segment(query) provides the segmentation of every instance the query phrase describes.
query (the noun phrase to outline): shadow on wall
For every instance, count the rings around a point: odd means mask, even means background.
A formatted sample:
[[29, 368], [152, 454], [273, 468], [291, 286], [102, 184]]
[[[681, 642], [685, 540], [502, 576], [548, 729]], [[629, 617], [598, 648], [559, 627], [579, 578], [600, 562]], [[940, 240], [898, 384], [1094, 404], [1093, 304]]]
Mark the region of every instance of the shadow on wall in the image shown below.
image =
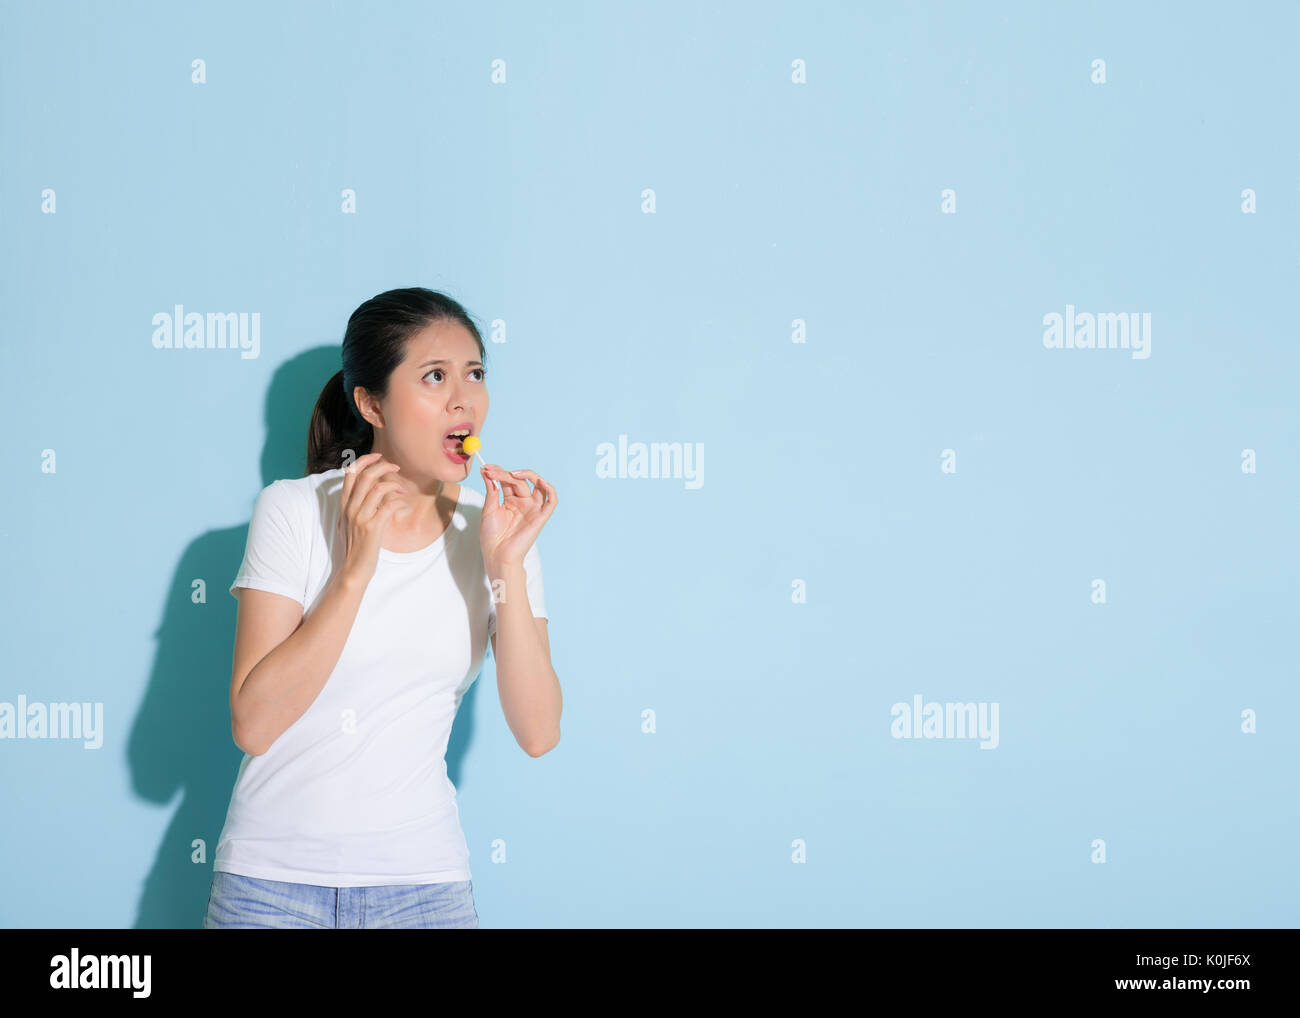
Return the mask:
[[[133, 928], [200, 928], [210, 889], [213, 858], [243, 753], [233, 742], [229, 701], [237, 601], [227, 592], [243, 558], [248, 522], [241, 525], [202, 534], [186, 548], [173, 575], [156, 633], [157, 648], [145, 697], [130, 734], [127, 751], [134, 792], [149, 803], [177, 806], [143, 884]], [[261, 487], [279, 478], [305, 476], [307, 424], [321, 388], [341, 366], [338, 346], [326, 346], [306, 352], [281, 365], [273, 377], [265, 405], [266, 440], [261, 455]], [[460, 769], [472, 729], [478, 681], [464, 695], [446, 755], [449, 777], [459, 789]], [[194, 580], [205, 580], [207, 603], [192, 602]], [[249, 512], [260, 489], [248, 492]]]

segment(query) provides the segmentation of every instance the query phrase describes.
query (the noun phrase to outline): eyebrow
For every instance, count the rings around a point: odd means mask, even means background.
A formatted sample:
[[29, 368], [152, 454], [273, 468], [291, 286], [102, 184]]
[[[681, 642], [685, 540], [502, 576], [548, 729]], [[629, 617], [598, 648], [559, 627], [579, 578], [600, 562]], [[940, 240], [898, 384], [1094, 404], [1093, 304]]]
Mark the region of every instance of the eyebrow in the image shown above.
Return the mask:
[[[439, 364], [449, 364], [454, 363], [446, 359], [434, 359], [422, 363], [419, 367], [424, 367]], [[466, 362], [466, 366], [482, 366], [481, 361], [470, 361]]]

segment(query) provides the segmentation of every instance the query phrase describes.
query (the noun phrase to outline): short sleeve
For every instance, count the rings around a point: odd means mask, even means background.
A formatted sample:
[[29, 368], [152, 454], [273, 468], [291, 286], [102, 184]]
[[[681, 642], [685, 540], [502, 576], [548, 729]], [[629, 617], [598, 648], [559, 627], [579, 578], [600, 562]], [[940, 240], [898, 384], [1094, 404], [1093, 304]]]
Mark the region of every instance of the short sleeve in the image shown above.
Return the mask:
[[[547, 618], [544, 596], [542, 569], [537, 540], [525, 555], [523, 562], [526, 580], [526, 592], [532, 614], [535, 618]], [[497, 630], [497, 604], [493, 602], [489, 613], [488, 632], [490, 638]]]
[[297, 493], [289, 482], [282, 479], [273, 482], [261, 491], [255, 503], [249, 527], [244, 557], [234, 581], [229, 589], [232, 596], [236, 596], [236, 588], [245, 587], [280, 594], [306, 605], [307, 565], [306, 541], [308, 536], [303, 520]]

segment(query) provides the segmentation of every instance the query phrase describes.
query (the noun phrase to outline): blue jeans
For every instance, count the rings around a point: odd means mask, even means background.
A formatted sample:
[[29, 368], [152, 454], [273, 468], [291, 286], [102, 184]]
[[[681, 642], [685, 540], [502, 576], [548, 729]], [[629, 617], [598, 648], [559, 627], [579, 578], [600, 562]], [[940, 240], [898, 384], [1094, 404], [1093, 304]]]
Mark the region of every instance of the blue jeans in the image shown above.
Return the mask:
[[204, 929], [243, 928], [371, 929], [398, 928], [474, 929], [479, 925], [472, 893], [472, 881], [353, 887], [334, 887], [269, 880], [218, 870], [214, 872], [203, 924]]

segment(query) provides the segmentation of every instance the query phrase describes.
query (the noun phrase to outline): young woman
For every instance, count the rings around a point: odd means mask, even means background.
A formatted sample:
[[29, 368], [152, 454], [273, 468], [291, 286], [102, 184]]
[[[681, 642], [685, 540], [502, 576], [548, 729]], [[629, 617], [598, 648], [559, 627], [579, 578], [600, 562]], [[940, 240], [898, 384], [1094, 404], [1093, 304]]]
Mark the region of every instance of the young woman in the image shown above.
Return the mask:
[[230, 590], [239, 599], [230, 698], [234, 741], [245, 751], [218, 844], [204, 928], [477, 928], [467, 847], [443, 755], [461, 698], [480, 672], [489, 637], [497, 667], [500, 701], [514, 738], [533, 757], [551, 750], [559, 739], [562, 693], [550, 659], [541, 567], [535, 540], [557, 505], [555, 489], [533, 471], [481, 467], [487, 497], [464, 485], [472, 459], [461, 450], [461, 437], [480, 434], [488, 411], [483, 338], [462, 306], [442, 293], [414, 287], [379, 294], [352, 313], [342, 345], [342, 369], [326, 385], [312, 413], [306, 477], [273, 481], [257, 497], [242, 564]]

